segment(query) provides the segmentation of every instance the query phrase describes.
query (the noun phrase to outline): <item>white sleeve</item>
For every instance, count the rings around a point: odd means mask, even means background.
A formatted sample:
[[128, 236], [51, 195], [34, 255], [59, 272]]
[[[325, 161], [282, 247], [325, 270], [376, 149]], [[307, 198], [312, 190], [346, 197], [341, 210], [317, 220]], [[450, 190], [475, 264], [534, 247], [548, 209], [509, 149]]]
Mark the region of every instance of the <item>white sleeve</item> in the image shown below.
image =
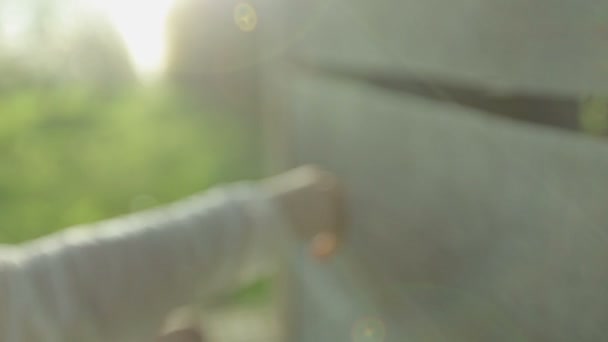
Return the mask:
[[15, 248], [3, 250], [0, 255], [0, 342], [143, 341], [146, 333], [153, 335], [167, 312], [179, 305], [187, 303], [201, 291], [209, 294], [235, 284], [244, 276], [251, 277], [268, 267], [277, 256], [286, 231], [278, 211], [267, 194], [253, 183], [243, 183], [234, 186], [219, 188], [165, 207], [85, 226], [77, 227]]

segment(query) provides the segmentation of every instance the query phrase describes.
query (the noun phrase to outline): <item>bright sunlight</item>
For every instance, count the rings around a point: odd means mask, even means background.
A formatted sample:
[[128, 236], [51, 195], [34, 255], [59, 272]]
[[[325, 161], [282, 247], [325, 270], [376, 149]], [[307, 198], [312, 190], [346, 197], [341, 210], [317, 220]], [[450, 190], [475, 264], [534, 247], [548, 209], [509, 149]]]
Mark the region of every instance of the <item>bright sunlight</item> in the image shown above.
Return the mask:
[[152, 75], [161, 71], [164, 66], [166, 51], [166, 39], [167, 17], [175, 0], [87, 0], [106, 15], [108, 16], [115, 28], [124, 40], [134, 65], [139, 73], [145, 75]]

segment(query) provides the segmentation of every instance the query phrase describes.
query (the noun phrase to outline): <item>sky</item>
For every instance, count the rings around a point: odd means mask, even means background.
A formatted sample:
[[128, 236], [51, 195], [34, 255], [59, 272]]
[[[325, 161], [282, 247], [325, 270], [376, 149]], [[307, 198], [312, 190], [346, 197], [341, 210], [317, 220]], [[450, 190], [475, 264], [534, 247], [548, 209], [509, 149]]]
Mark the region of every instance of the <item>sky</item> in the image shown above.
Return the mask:
[[133, 62], [138, 72], [144, 74], [151, 74], [159, 72], [164, 65], [166, 54], [166, 43], [167, 17], [175, 0], [85, 0], [108, 17], [123, 39]]

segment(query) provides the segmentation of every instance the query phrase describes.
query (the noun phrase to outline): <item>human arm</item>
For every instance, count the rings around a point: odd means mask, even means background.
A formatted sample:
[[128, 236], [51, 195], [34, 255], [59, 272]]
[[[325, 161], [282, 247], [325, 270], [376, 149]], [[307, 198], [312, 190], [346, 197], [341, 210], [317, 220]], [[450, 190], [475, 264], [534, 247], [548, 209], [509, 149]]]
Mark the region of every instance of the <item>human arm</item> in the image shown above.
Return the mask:
[[7, 342], [54, 341], [128, 341], [151, 337], [168, 311], [191, 300], [201, 292], [211, 295], [225, 287], [237, 283], [242, 276], [252, 277], [278, 256], [281, 245], [288, 242], [293, 230], [301, 236], [334, 227], [331, 193], [317, 186], [329, 177], [319, 175], [316, 170], [302, 169], [292, 173], [258, 182], [243, 183], [220, 187], [161, 208], [75, 228], [5, 251], [0, 258], [0, 340]]

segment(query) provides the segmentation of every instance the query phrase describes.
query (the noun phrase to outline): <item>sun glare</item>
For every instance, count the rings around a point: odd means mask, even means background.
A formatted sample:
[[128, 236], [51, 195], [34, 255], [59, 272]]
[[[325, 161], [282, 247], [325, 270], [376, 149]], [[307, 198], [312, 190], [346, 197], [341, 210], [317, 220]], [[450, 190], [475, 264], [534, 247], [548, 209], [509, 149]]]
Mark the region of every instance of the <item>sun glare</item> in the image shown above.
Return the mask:
[[135, 67], [140, 74], [147, 76], [160, 72], [164, 66], [166, 51], [166, 27], [167, 17], [175, 0], [88, 0], [97, 8], [107, 15], [125, 43]]

